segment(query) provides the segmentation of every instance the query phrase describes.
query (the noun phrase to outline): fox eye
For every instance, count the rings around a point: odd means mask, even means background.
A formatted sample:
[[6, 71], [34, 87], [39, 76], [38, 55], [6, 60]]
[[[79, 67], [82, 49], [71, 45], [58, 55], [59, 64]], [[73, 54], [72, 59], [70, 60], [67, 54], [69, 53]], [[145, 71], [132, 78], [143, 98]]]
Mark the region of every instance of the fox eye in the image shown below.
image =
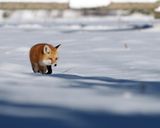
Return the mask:
[[58, 57], [56, 57], [55, 60], [58, 60]]

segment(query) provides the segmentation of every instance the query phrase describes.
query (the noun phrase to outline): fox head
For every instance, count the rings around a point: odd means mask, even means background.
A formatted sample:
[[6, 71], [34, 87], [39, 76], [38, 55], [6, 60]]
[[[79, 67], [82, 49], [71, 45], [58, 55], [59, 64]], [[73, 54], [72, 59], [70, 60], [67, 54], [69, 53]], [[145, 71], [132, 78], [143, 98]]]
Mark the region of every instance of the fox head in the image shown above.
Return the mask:
[[45, 44], [42, 49], [42, 54], [40, 62], [41, 65], [48, 66], [54, 64], [56, 66], [57, 65], [58, 55], [58, 51], [57, 51], [60, 45], [60, 44], [56, 46], [55, 47], [49, 44]]

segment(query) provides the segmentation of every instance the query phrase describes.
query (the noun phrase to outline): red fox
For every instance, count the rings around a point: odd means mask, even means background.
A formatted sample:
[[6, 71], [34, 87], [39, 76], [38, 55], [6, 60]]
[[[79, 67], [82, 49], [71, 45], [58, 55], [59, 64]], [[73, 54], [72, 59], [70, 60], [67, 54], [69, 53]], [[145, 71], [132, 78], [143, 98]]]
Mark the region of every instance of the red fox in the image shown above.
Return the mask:
[[50, 74], [52, 73], [52, 64], [55, 64], [56, 67], [58, 58], [58, 53], [57, 51], [60, 45], [60, 44], [54, 47], [53, 45], [45, 43], [39, 43], [35, 45], [30, 49], [30, 60], [32, 68], [35, 73]]

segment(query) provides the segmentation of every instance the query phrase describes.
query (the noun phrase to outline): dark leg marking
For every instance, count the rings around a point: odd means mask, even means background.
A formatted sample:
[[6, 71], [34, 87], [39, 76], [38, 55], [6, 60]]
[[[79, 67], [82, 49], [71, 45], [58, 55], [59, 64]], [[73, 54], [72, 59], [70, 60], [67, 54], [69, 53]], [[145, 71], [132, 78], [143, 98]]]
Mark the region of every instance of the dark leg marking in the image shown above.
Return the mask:
[[47, 70], [48, 70], [47, 74], [52, 74], [52, 67], [51, 66], [47, 66]]

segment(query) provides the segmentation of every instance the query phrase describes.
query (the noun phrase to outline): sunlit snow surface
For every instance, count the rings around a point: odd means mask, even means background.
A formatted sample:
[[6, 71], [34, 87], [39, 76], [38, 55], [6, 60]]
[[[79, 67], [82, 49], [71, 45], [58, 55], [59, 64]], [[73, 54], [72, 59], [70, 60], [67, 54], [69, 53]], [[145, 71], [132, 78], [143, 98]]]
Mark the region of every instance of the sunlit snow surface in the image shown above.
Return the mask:
[[[1, 23], [0, 30], [0, 103], [0, 127], [5, 128], [33, 128], [37, 127], [44, 128], [90, 128], [127, 127], [143, 127], [148, 128], [155, 125], [156, 127], [160, 126], [160, 40], [158, 22], [149, 20], [137, 19], [132, 22], [131, 18], [125, 19], [109, 18], [81, 18], [76, 20], [62, 19], [58, 19], [52, 22], [36, 23], [29, 24], [27, 23], [21, 23], [17, 24], [13, 23]], [[53, 67], [54, 73], [51, 75], [34, 74], [31, 69], [28, 55], [30, 47], [39, 42], [46, 42], [55, 45], [62, 44], [59, 50], [59, 59], [57, 67]], [[154, 28], [146, 29], [137, 29], [135, 25], [152, 24]]]

